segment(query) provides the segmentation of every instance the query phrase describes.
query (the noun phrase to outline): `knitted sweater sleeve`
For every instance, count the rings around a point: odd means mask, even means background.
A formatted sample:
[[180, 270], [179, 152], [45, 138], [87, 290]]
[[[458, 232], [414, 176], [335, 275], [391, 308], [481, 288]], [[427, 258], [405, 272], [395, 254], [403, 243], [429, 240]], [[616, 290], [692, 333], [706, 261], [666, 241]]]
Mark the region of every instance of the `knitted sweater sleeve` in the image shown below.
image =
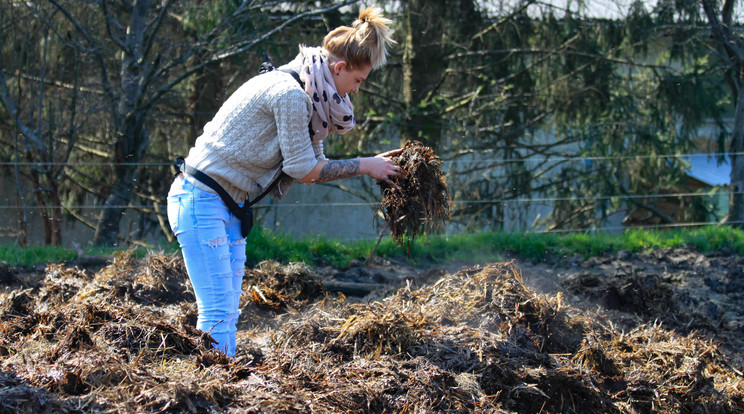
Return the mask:
[[309, 135], [308, 128], [311, 111], [311, 103], [305, 92], [297, 88], [277, 96], [272, 105], [281, 155], [283, 159], [282, 169], [284, 173], [296, 179], [301, 179], [311, 172], [317, 163], [314, 149]]
[[324, 153], [324, 151], [323, 140], [317, 140], [319, 141], [314, 141], [312, 142], [312, 146], [314, 150], [315, 156], [317, 160], [327, 160], [327, 158]]

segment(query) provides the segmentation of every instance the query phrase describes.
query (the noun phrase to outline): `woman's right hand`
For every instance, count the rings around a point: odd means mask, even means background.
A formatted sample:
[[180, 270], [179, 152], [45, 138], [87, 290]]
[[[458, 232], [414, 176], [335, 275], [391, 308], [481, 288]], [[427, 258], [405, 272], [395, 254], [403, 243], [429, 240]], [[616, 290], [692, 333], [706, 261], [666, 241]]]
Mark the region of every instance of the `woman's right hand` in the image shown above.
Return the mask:
[[405, 175], [405, 171], [392, 160], [392, 156], [399, 154], [403, 149], [399, 149], [380, 154], [374, 157], [362, 158], [362, 169], [364, 173], [377, 180], [384, 181], [391, 185], [396, 186], [391, 180], [390, 177], [396, 177]]
[[395, 187], [398, 187], [390, 178], [404, 175], [407, 173], [392, 160], [392, 156], [399, 154], [403, 149], [385, 152], [374, 157], [359, 158], [343, 160], [325, 160], [319, 161], [313, 169], [304, 177], [297, 180], [303, 183], [310, 184], [317, 182], [327, 182], [347, 178], [361, 174], [365, 174], [377, 180], [384, 181]]

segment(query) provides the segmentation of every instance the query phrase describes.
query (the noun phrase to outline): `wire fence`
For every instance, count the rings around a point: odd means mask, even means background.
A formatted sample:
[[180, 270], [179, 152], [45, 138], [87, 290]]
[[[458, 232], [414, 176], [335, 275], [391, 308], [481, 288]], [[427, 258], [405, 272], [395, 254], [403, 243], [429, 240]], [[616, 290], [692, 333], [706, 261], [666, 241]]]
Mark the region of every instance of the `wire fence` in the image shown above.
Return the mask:
[[[650, 155], [618, 155], [596, 156], [567, 156], [563, 155], [539, 156], [532, 156], [528, 158], [520, 159], [486, 158], [474, 160], [446, 160], [442, 161], [442, 165], [497, 163], [501, 164], [516, 163], [542, 163], [548, 161], [558, 162], [573, 161], [606, 161], [656, 159], [688, 159], [691, 157], [705, 156], [714, 159], [719, 159], [725, 157], [744, 156], [744, 152], [726, 152], [702, 153], [698, 152], [696, 153], [660, 154]], [[103, 161], [99, 162], [38, 162], [16, 161], [0, 161], [0, 166], [115, 166], [132, 165], [148, 167], [165, 167], [173, 165], [172, 161], [164, 162], [151, 162], [119, 163]]]
[[[453, 208], [482, 205], [501, 205], [505, 206], [516, 205], [549, 206], [553, 203], [567, 201], [610, 201], [651, 200], [665, 198], [681, 198], [710, 197], [717, 187], [713, 186], [710, 191], [645, 194], [622, 194], [595, 196], [537, 197], [498, 198], [471, 200], [452, 200]], [[594, 156], [571, 157], [567, 156], [533, 157], [517, 160], [511, 159], [491, 158], [472, 160], [447, 160], [442, 162], [443, 170], [453, 166], [472, 164], [476, 165], [505, 164], [512, 162], [531, 163], [577, 161], [609, 161], [639, 159], [687, 159], [704, 155], [713, 160], [719, 160], [726, 157], [740, 156], [744, 153], [689, 153], [683, 154]], [[0, 163], [0, 167], [34, 167], [89, 166], [108, 167], [127, 164], [142, 167], [170, 167], [172, 162], [148, 162], [126, 163], [100, 162], [41, 162], [5, 161]], [[324, 202], [262, 203], [254, 207], [258, 209], [275, 208], [280, 209], [326, 207], [366, 207], [377, 208], [380, 202], [343, 201], [345, 202]], [[33, 205], [24, 205], [23, 208], [31, 211], [36, 210], [56, 208], [67, 210], [100, 210], [104, 208], [145, 211], [151, 211], [157, 203], [152, 204], [101, 205], [97, 204], [62, 205], [45, 206]], [[704, 222], [664, 224], [637, 227], [669, 228], [692, 227], [720, 224], [716, 221]], [[0, 210], [10, 210], [19, 209], [20, 205], [0, 205]], [[566, 232], [587, 231], [587, 229], [557, 229], [550, 232]], [[623, 230], [629, 227], [610, 227], [604, 226], [601, 230]], [[731, 196], [744, 194], [744, 192], [725, 192]], [[727, 222], [732, 225], [742, 223]], [[161, 211], [157, 214], [165, 214]]]
[[[621, 200], [689, 197], [710, 197], [709, 193], [670, 193], [666, 194], [630, 195], [620, 195], [589, 197], [557, 197], [479, 200], [453, 200], [451, 205], [482, 205], [505, 204], [548, 204], [559, 201]], [[252, 208], [283, 208], [316, 207], [344, 207], [369, 206], [377, 204], [372, 202], [331, 202], [317, 203], [299, 202], [297, 203], [257, 204]], [[55, 208], [78, 209], [96, 209], [109, 208], [124, 209], [128, 208], [135, 209], [149, 209], [153, 205], [135, 204], [125, 205], [89, 205], [23, 206], [28, 209], [44, 209]], [[0, 205], [0, 209], [17, 209], [18, 205]], [[739, 195], [744, 192], [726, 192], [726, 194]]]

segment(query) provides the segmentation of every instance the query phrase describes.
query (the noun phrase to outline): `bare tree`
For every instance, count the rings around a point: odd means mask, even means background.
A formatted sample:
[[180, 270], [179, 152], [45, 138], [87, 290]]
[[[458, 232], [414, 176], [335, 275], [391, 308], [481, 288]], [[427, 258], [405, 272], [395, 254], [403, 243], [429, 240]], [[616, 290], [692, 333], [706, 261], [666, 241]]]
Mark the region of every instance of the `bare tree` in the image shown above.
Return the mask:
[[[55, 49], [49, 40], [54, 31], [49, 23], [57, 12], [52, 8], [34, 7], [30, 3], [10, 2], [0, 6], [0, 38], [3, 44], [17, 48], [25, 58], [14, 61], [10, 69], [0, 53], [0, 105], [7, 112], [11, 134], [17, 138], [13, 141], [16, 183], [19, 203], [19, 224], [21, 242], [25, 244], [27, 198], [25, 194], [30, 192], [35, 200], [42, 219], [45, 243], [59, 245], [62, 241], [61, 181], [64, 175], [64, 167], [70, 156], [82, 121], [78, 109], [80, 72], [78, 56], [74, 48], [67, 46]], [[3, 32], [3, 26], [15, 29], [14, 33]], [[24, 175], [20, 165], [31, 165]], [[8, 81], [9, 68], [14, 74], [12, 81]], [[69, 76], [61, 78], [54, 72], [63, 72]]]
[[[179, 19], [187, 8], [200, 2], [178, 2], [171, 0], [156, 2], [149, 0], [104, 0], [83, 4], [58, 0], [48, 0], [67, 21], [71, 28], [67, 35], [76, 47], [91, 57], [97, 70], [97, 77], [113, 131], [111, 155], [111, 182], [96, 226], [94, 244], [114, 244], [117, 240], [120, 221], [136, 190], [139, 166], [146, 154], [150, 143], [148, 120], [152, 110], [184, 81], [207, 66], [245, 52], [297, 21], [351, 4], [357, 0], [348, 0], [325, 8], [295, 15], [278, 26], [256, 33], [237, 32], [233, 29], [261, 12], [261, 3], [246, 0], [222, 17], [214, 27], [189, 44], [179, 41], [183, 33], [178, 27]], [[193, 56], [201, 57], [199, 62], [193, 63]], [[230, 34], [241, 38], [229, 38]]]

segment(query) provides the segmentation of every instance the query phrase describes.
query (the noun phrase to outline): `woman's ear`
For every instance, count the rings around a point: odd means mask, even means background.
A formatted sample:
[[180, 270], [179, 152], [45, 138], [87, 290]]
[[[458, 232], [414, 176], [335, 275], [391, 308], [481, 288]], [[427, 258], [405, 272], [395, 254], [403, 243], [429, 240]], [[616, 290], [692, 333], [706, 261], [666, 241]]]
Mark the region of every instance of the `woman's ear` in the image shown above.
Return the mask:
[[338, 61], [332, 65], [332, 71], [334, 75], [338, 75], [339, 74], [341, 70], [345, 69], [347, 67], [347, 63], [345, 61], [341, 60], [339, 61]]

